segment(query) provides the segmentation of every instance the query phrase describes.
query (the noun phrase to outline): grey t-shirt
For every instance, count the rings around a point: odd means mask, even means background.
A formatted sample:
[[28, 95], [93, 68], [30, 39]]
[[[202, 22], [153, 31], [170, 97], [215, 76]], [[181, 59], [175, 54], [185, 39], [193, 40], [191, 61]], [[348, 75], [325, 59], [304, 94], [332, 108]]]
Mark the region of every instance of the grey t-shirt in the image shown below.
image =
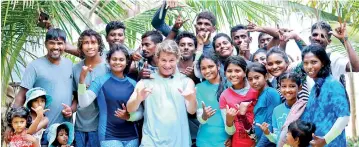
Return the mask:
[[[75, 130], [84, 132], [88, 132], [97, 131], [98, 127], [99, 115], [98, 104], [96, 100], [94, 100], [89, 106], [82, 108], [78, 107], [80, 106], [78, 104], [77, 110], [75, 124]], [[102, 63], [98, 64], [92, 71], [87, 74], [85, 81], [86, 85], [88, 85], [97, 77], [99, 77], [105, 75], [109, 70], [106, 65], [104, 60], [103, 59]], [[82, 60], [73, 67], [73, 76], [74, 74], [73, 83], [73, 91], [77, 92], [79, 81], [80, 74], [82, 69], [82, 66], [84, 66], [84, 60]]]
[[29, 89], [36, 87], [44, 88], [49, 95], [52, 96], [52, 102], [49, 107], [50, 111], [46, 112], [46, 116], [48, 117], [49, 121], [48, 127], [49, 126], [55, 123], [60, 123], [71, 120], [63, 117], [62, 113], [63, 107], [61, 104], [63, 103], [71, 107], [72, 99], [72, 81], [73, 77], [72, 72], [72, 62], [68, 59], [62, 56], [59, 65], [52, 64], [45, 56], [37, 59], [33, 61], [27, 66], [23, 76], [22, 81], [20, 86], [24, 88]]

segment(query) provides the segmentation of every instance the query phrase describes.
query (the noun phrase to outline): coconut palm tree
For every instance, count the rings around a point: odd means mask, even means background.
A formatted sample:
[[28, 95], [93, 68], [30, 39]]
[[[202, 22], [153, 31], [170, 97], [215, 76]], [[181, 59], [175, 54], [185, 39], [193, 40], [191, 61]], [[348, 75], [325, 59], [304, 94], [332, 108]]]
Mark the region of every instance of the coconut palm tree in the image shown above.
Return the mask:
[[[98, 26], [99, 23], [107, 23], [113, 20], [120, 20], [124, 22], [126, 26], [126, 43], [130, 48], [134, 48], [139, 41], [138, 37], [146, 31], [153, 29], [150, 23], [153, 15], [158, 7], [162, 4], [162, 0], [151, 0], [141, 1], [129, 0], [125, 1], [105, 0], [107, 1], [95, 0], [49, 1], [27, 0], [21, 1], [15, 0], [1, 1], [1, 40], [2, 44], [1, 49], [1, 62], [2, 100], [3, 105], [5, 101], [6, 86], [12, 81], [12, 75], [17, 75], [20, 77], [20, 71], [21, 67], [26, 67], [26, 58], [38, 58], [32, 53], [35, 51], [43, 50], [43, 37], [46, 30], [37, 26], [37, 19], [40, 12], [46, 12], [54, 26], [59, 27], [66, 31], [66, 32], [71, 43], [78, 38], [71, 37], [80, 34], [84, 28], [91, 28], [104, 34], [104, 27]], [[295, 1], [284, 1], [274, 2], [266, 1], [262, 2], [242, 1], [237, 0], [233, 1], [220, 0], [216, 1], [209, 1], [187, 0], [184, 8], [178, 8], [168, 12], [166, 21], [170, 26], [174, 23], [176, 16], [180, 14], [180, 10], [186, 17], [193, 21], [197, 13], [205, 9], [214, 13], [218, 20], [217, 30], [228, 30], [229, 27], [240, 23], [246, 24], [246, 18], [260, 25], [265, 25], [274, 23], [279, 21], [279, 14], [287, 15], [293, 12], [300, 12], [308, 16], [315, 16], [316, 18], [331, 21], [338, 21], [340, 16], [342, 22], [347, 22], [352, 28], [352, 35], [359, 30], [359, 21], [358, 17], [359, 1], [351, 0], [338, 2], [324, 1], [310, 1], [306, 3]], [[335, 41], [331, 47], [345, 54], [345, 51], [338, 41]], [[194, 31], [193, 23], [185, 23], [184, 29]], [[359, 43], [359, 36], [349, 38]], [[359, 53], [359, 44], [353, 44]], [[76, 57], [67, 56], [68, 57], [74, 59]]]
[[[7, 100], [6, 95], [9, 83], [15, 87], [19, 85], [12, 83], [14, 74], [20, 77], [20, 69], [27, 66], [27, 58], [38, 58], [33, 52], [43, 51], [43, 37], [46, 30], [37, 26], [38, 18], [42, 11], [49, 15], [51, 22], [55, 27], [59, 27], [66, 32], [71, 43], [78, 38], [72, 38], [74, 31], [78, 36], [84, 28], [82, 26], [96, 30], [104, 34], [104, 28], [96, 28], [98, 23], [107, 23], [113, 20], [120, 20], [124, 22], [126, 26], [126, 43], [132, 49], [138, 40], [138, 36], [148, 30], [152, 30], [151, 21], [152, 17], [156, 10], [156, 6], [163, 4], [160, 0], [144, 1], [116, 1], [112, 0], [108, 1], [89, 0], [69, 1], [48, 1], [26, 0], [23, 1], [11, 0], [1, 2], [1, 40], [2, 44], [1, 49], [1, 80], [3, 85], [1, 90], [2, 94], [2, 106], [9, 107], [15, 95], [9, 95]], [[231, 18], [232, 13], [236, 13], [242, 15], [246, 15], [262, 24], [265, 14], [271, 14], [270, 18], [274, 20], [278, 19], [270, 9], [274, 9], [270, 6], [262, 6], [258, 3], [252, 2], [238, 2], [237, 6], [242, 5], [246, 7], [232, 9], [236, 12], [228, 11], [224, 12], [222, 8], [230, 6], [228, 2], [214, 3], [219, 9], [210, 5], [206, 5], [202, 2], [188, 1], [187, 7], [180, 9], [189, 14], [188, 18], [193, 19], [198, 12], [207, 7], [216, 14], [220, 21], [224, 21], [226, 17], [232, 24], [240, 21], [240, 17]], [[174, 10], [169, 13], [166, 20], [171, 26], [178, 14], [179, 10]], [[142, 11], [133, 15], [129, 14], [134, 6], [144, 6]], [[264, 9], [258, 15], [254, 15], [255, 7]], [[194, 26], [187, 24], [183, 28], [190, 30]], [[17, 92], [10, 88], [11, 93]], [[3, 119], [7, 109], [2, 114]], [[68, 56], [67, 57], [74, 59], [74, 57]]]
[[[11, 75], [14, 74], [20, 75], [19, 70], [20, 66], [26, 67], [26, 62], [25, 57], [37, 58], [32, 52], [43, 48], [43, 44], [42, 40], [45, 32], [45, 30], [37, 26], [37, 19], [40, 12], [46, 12], [49, 16], [54, 26], [62, 28], [67, 34], [70, 41], [78, 39], [73, 37], [73, 32], [80, 34], [82, 30], [81, 26], [94, 29], [96, 24], [89, 20], [94, 18], [98, 23], [107, 23], [113, 20], [120, 20], [124, 22], [126, 26], [126, 43], [132, 49], [138, 39], [139, 34], [143, 34], [145, 31], [153, 29], [150, 23], [157, 6], [161, 5], [162, 1], [112, 1], [99, 1], [95, 0], [89, 1], [37, 1], [33, 0], [23, 1], [10, 0], [1, 2], [1, 16], [2, 20], [1, 24], [2, 30], [1, 62], [2, 68], [1, 73], [3, 86], [2, 93], [3, 93], [7, 85], [12, 79]], [[193, 19], [198, 12], [204, 9], [207, 9], [215, 13], [219, 21], [224, 22], [219, 24], [218, 28], [226, 28], [225, 24], [233, 25], [246, 20], [243, 18], [249, 18], [259, 24], [263, 24], [267, 21], [277, 21], [278, 19], [275, 14], [275, 8], [254, 2], [214, 1], [204, 2], [206, 1], [191, 1], [189, 0], [186, 7], [180, 10], [188, 14], [188, 18]], [[128, 15], [130, 7], [137, 5], [151, 6], [153, 7], [144, 7], [145, 10], [131, 17]], [[170, 25], [172, 25], [180, 9], [169, 12], [167, 20]], [[193, 26], [189, 23], [184, 25], [184, 29], [193, 30]], [[94, 30], [96, 30], [104, 34], [104, 28]], [[263, 9], [259, 12], [256, 12], [257, 9]], [[228, 7], [233, 9], [224, 9]]]

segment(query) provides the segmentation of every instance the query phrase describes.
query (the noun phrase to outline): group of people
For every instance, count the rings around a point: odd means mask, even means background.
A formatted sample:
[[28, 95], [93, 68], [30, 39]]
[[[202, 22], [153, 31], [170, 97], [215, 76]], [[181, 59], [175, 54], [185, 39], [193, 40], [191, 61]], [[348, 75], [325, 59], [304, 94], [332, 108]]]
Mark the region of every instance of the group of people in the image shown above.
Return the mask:
[[[183, 147], [196, 146], [200, 147], [241, 146], [249, 147], [286, 146], [303, 147], [310, 146], [346, 146], [345, 128], [349, 121], [350, 109], [343, 74], [351, 68], [354, 71], [359, 72], [359, 58], [348, 40], [345, 24], [333, 30], [328, 23], [321, 21], [314, 24], [311, 29], [310, 44], [306, 44], [295, 32], [276, 28], [258, 26], [251, 22], [247, 25], [238, 25], [231, 28], [230, 35], [218, 33], [210, 40], [216, 31], [216, 18], [211, 12], [203, 11], [196, 16], [195, 33], [180, 30], [184, 22], [179, 16], [173, 27], [169, 27], [164, 20], [168, 9], [177, 6], [173, 3], [164, 3], [154, 16], [152, 22], [155, 31], [148, 31], [141, 36], [141, 48], [134, 51], [124, 45], [126, 27], [119, 21], [110, 21], [106, 27], [106, 40], [111, 48], [107, 51], [100, 34], [90, 29], [83, 31], [80, 36], [76, 47], [66, 42], [66, 35], [63, 30], [49, 27], [44, 41], [48, 54], [33, 61], [27, 65], [14, 105], [7, 114], [8, 127], [5, 138], [9, 146], [24, 147], [49, 146], [108, 147]], [[348, 58], [336, 53], [326, 53], [326, 47], [331, 41], [333, 35], [342, 42], [348, 53]], [[285, 53], [286, 43], [294, 39], [302, 53], [300, 61], [294, 60]], [[249, 32], [260, 32], [258, 39], [258, 50], [251, 55], [249, 47], [252, 40]], [[69, 60], [61, 56], [65, 51], [83, 59], [75, 65]], [[74, 118], [76, 123], [71, 123]]]

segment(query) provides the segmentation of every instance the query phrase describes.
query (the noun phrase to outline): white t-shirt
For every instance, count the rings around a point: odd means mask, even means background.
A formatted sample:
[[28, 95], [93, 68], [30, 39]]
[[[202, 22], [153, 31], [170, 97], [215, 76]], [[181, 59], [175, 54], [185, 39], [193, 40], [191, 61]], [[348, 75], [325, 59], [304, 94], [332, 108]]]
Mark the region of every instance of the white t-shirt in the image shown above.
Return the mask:
[[344, 57], [344, 56], [336, 52], [332, 52], [330, 55], [331, 67], [332, 75], [335, 79], [339, 81], [339, 79], [341, 75], [346, 73], [346, 67], [349, 62], [349, 58], [348, 57]]

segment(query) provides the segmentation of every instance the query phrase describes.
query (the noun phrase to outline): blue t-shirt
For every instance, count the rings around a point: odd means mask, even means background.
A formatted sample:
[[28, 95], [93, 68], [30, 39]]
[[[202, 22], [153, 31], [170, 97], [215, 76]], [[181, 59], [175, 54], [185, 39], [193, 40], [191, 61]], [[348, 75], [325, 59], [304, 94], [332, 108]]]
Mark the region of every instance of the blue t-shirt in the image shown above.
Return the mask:
[[107, 140], [118, 140], [125, 141], [134, 139], [138, 138], [137, 131], [134, 122], [123, 120], [115, 116], [115, 111], [118, 109], [122, 109], [122, 104], [126, 104], [134, 90], [136, 82], [128, 77], [121, 79], [115, 76], [110, 72], [102, 76], [96, 78], [90, 85], [89, 89], [95, 93], [97, 97], [97, 101], [99, 108], [100, 115], [99, 116], [99, 121], [98, 132], [100, 141]]
[[216, 109], [216, 111], [214, 115], [207, 120], [205, 124], [201, 124], [199, 128], [196, 141], [196, 145], [200, 147], [219, 147], [223, 146], [224, 147], [224, 144], [226, 140], [229, 136], [228, 135], [225, 131], [224, 121], [220, 110], [219, 103], [216, 93], [218, 88], [219, 84], [212, 84], [207, 80], [203, 82], [196, 85], [196, 96], [198, 104], [197, 108], [199, 109], [203, 109], [202, 104], [202, 100], [206, 105], [206, 107], [210, 106], [213, 108], [211, 109]]
[[[312, 89], [310, 93], [308, 102], [304, 111], [301, 117], [302, 120], [314, 123], [316, 126], [316, 130], [314, 134], [317, 136], [325, 136], [333, 126], [336, 120], [340, 117], [349, 116], [350, 114], [349, 107], [349, 103], [346, 97], [345, 90], [342, 84], [331, 76], [328, 76], [325, 80], [320, 90], [320, 93], [318, 97], [316, 97], [316, 90], [315, 85]], [[346, 146], [345, 129], [343, 132], [327, 145], [325, 146], [332, 147]]]
[[64, 118], [62, 114], [63, 107], [61, 103], [71, 106], [72, 100], [72, 90], [73, 92], [72, 83], [73, 77], [72, 66], [72, 62], [68, 59], [64, 57], [61, 57], [61, 62], [57, 65], [52, 63], [48, 60], [46, 56], [37, 59], [33, 61], [28, 65], [26, 69], [20, 86], [24, 88], [29, 89], [36, 87], [40, 87], [45, 89], [47, 93], [52, 97], [52, 102], [49, 107], [50, 111], [45, 112], [49, 120], [49, 126], [55, 123], [61, 123], [66, 121], [70, 121], [70, 119]]
[[[270, 130], [272, 130], [272, 115], [274, 108], [278, 106], [281, 102], [281, 99], [279, 94], [276, 89], [269, 87], [265, 87], [263, 91], [262, 91], [254, 108], [255, 123], [257, 123], [261, 124], [264, 122], [270, 124]], [[263, 132], [259, 127], [255, 125], [255, 133], [258, 140], [258, 142], [257, 146], [268, 146], [269, 140], [268, 141], [266, 136], [262, 136]], [[261, 143], [265, 143], [267, 145], [265, 145]], [[261, 140], [264, 139], [263, 141]]]
[[272, 116], [272, 121], [273, 133], [277, 135], [277, 140], [279, 140], [281, 128], [282, 128], [290, 111], [290, 107], [288, 106], [287, 102], [285, 102], [281, 104], [274, 108]]
[[[93, 101], [90, 105], [84, 108], [80, 108], [78, 104], [76, 115], [75, 128], [75, 130], [85, 132], [97, 131], [99, 120], [99, 113], [97, 101]], [[104, 59], [100, 64], [96, 65], [90, 73], [89, 71], [85, 79], [85, 83], [86, 85], [90, 85], [92, 81], [94, 81], [96, 77], [99, 77], [105, 75], [109, 70], [106, 65]], [[83, 60], [73, 66], [73, 90], [77, 92], [79, 81], [80, 74], [82, 70], [82, 66], [84, 66], [84, 60]]]

